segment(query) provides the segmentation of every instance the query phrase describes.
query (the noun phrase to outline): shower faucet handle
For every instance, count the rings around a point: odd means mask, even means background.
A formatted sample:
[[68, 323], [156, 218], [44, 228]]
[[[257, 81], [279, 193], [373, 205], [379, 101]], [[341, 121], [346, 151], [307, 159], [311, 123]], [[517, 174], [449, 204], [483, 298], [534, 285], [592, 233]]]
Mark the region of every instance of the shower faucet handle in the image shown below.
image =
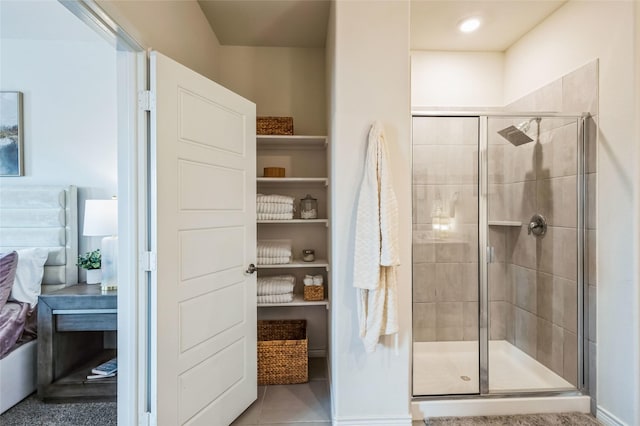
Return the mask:
[[546, 233], [547, 227], [546, 219], [542, 215], [538, 214], [534, 214], [530, 220], [528, 227], [528, 235], [534, 234], [536, 236], [542, 236]]

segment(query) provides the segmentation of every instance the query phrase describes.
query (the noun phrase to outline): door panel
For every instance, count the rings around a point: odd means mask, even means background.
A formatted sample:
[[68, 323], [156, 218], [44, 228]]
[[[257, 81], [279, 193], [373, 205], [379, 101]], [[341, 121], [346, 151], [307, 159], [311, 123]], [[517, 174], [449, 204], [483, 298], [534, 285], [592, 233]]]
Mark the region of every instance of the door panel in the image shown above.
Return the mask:
[[478, 159], [479, 117], [413, 117], [413, 124], [413, 317], [413, 395], [426, 396], [449, 394], [475, 394], [480, 392], [479, 350], [479, 321], [478, 204]]
[[256, 233], [255, 210], [255, 105], [157, 52], [151, 52], [151, 88], [157, 102], [151, 113], [151, 196], [152, 250], [157, 253], [157, 271], [153, 272], [152, 352], [155, 356], [152, 371], [156, 420], [157, 425], [227, 425], [257, 398], [256, 347], [256, 277], [244, 273], [247, 265], [255, 262]]

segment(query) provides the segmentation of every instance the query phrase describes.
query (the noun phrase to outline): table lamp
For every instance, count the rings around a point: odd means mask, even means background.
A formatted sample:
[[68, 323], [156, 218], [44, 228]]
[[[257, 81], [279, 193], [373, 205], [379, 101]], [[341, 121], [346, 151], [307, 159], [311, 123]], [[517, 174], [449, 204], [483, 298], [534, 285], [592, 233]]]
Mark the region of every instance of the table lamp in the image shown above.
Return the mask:
[[117, 233], [117, 199], [108, 200], [85, 200], [84, 224], [83, 233], [84, 236], [104, 236], [101, 243], [101, 265], [102, 279], [101, 286], [102, 290], [109, 290], [117, 288], [117, 250], [118, 246]]

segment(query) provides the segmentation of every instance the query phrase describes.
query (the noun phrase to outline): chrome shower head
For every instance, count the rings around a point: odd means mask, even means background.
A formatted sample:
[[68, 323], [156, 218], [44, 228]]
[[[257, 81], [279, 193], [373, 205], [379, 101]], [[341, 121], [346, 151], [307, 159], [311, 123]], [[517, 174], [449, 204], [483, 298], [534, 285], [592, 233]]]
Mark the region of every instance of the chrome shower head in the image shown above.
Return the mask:
[[534, 140], [525, 133], [530, 129], [530, 125], [533, 121], [540, 122], [541, 118], [533, 118], [529, 120], [522, 122], [515, 126], [512, 125], [497, 132], [505, 139], [515, 146], [522, 145], [533, 141]]

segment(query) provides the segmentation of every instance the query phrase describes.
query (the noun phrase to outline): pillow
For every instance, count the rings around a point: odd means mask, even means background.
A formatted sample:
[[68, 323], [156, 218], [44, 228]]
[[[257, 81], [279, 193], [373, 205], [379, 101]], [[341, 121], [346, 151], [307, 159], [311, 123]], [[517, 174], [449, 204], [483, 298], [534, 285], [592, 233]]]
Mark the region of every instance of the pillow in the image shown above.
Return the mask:
[[18, 261], [14, 283], [9, 300], [27, 303], [33, 308], [36, 306], [41, 290], [41, 285], [44, 273], [44, 265], [48, 257], [48, 250], [41, 248], [17, 249]]
[[10, 295], [14, 282], [18, 260], [18, 255], [14, 250], [13, 252], [0, 254], [0, 310], [5, 305]]

